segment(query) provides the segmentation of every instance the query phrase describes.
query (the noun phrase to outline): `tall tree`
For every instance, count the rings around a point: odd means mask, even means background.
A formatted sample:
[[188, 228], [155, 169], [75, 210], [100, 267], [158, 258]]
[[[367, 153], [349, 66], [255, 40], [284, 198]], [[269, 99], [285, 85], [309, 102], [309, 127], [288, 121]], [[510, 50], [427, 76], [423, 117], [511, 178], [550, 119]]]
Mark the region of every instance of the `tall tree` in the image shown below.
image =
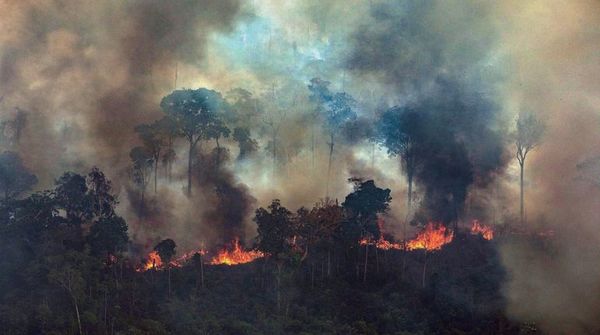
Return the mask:
[[525, 219], [524, 194], [524, 170], [526, 158], [529, 152], [535, 148], [540, 144], [545, 128], [543, 122], [536, 117], [536, 115], [530, 112], [525, 112], [520, 114], [516, 122], [516, 137], [515, 141], [516, 147], [516, 155], [520, 168], [520, 220], [522, 225]]
[[132, 161], [132, 178], [135, 185], [139, 188], [140, 192], [140, 212], [143, 214], [145, 206], [145, 191], [149, 182], [151, 174], [152, 167], [156, 165], [153, 162], [152, 154], [143, 147], [134, 147], [130, 152], [130, 157]]
[[0, 192], [3, 193], [5, 201], [9, 199], [17, 197], [26, 191], [30, 190], [37, 182], [37, 177], [29, 172], [27, 168], [24, 165], [21, 159], [17, 153], [9, 151], [4, 151], [0, 156]]
[[71, 172], [67, 172], [57, 179], [54, 193], [56, 202], [65, 210], [67, 221], [71, 224], [79, 225], [87, 221], [93, 217], [92, 203], [88, 191], [86, 180], [84, 176]]
[[87, 237], [88, 243], [90, 244], [92, 253], [98, 256], [105, 256], [109, 257], [111, 255], [115, 256], [126, 249], [128, 240], [127, 232], [128, 228], [124, 219], [118, 216], [114, 216], [109, 218], [102, 218], [93, 224]]
[[[390, 193], [390, 189], [382, 189], [376, 186], [373, 180], [364, 181], [361, 179], [353, 178], [349, 180], [354, 184], [354, 191], [346, 196], [345, 200], [342, 205], [346, 210], [349, 221], [353, 221], [361, 227], [362, 233], [362, 238], [368, 240], [379, 239], [381, 233], [377, 221], [377, 215], [388, 211], [391, 198]], [[363, 274], [363, 282], [366, 282], [367, 275], [369, 243], [365, 243], [365, 256]]]
[[167, 145], [168, 136], [165, 133], [165, 128], [161, 119], [150, 124], [142, 124], [135, 127], [135, 130], [143, 143], [144, 147], [151, 157], [154, 165], [154, 192], [156, 195], [157, 189], [157, 180], [158, 164], [163, 150]]
[[282, 269], [285, 263], [291, 256], [293, 249], [293, 240], [295, 233], [293, 225], [292, 214], [287, 208], [283, 207], [278, 199], [274, 199], [267, 209], [261, 207], [256, 210], [254, 220], [257, 225], [257, 248], [266, 254], [271, 258], [275, 260], [277, 267], [277, 309], [279, 310], [281, 306], [281, 277]]
[[312, 78], [308, 87], [311, 94], [310, 100], [317, 104], [317, 112], [323, 116], [325, 120], [325, 127], [329, 137], [329, 152], [328, 169], [326, 187], [326, 196], [329, 196], [329, 179], [331, 171], [335, 141], [335, 135], [339, 133], [343, 126], [350, 121], [356, 119], [356, 114], [353, 110], [357, 102], [348, 94], [344, 92], [338, 93], [334, 93], [329, 90], [330, 82], [316, 78]]
[[238, 141], [239, 151], [238, 160], [243, 160], [253, 153], [258, 149], [258, 145], [257, 141], [252, 138], [249, 129], [244, 127], [236, 127], [233, 132], [233, 140]]
[[408, 187], [407, 196], [407, 208], [409, 216], [412, 208], [412, 202], [413, 184], [415, 173], [419, 163], [419, 156], [417, 152], [420, 136], [419, 132], [422, 127], [422, 119], [418, 111], [408, 107], [399, 107], [395, 106], [387, 110], [382, 114], [377, 123], [374, 139], [386, 147], [389, 155], [399, 157], [403, 169], [406, 175]]
[[104, 217], [104, 218], [113, 216], [115, 207], [119, 203], [116, 197], [112, 192], [112, 183], [97, 167], [93, 167], [87, 177], [86, 182], [88, 189], [88, 194], [91, 200], [92, 206], [92, 213], [99, 218]]
[[168, 270], [168, 291], [169, 297], [171, 294], [171, 260], [176, 253], [176, 243], [171, 239], [165, 239], [158, 243], [154, 248], [154, 249], [158, 254], [161, 259], [162, 263], [166, 265]]
[[230, 134], [230, 130], [223, 122], [220, 118], [208, 129], [206, 139], [214, 139], [216, 143], [216, 169], [219, 169], [221, 161], [221, 153], [222, 149], [219, 141], [221, 137], [228, 138]]
[[192, 190], [192, 171], [193, 159], [198, 141], [207, 139], [214, 127], [218, 127], [222, 125], [219, 118], [218, 113], [226, 108], [226, 103], [219, 92], [204, 88], [194, 90], [189, 89], [181, 90], [176, 90], [162, 99], [160, 105], [162, 109], [174, 122], [179, 132], [179, 135], [185, 137], [189, 144], [188, 159], [188, 172], [187, 193], [190, 197]]

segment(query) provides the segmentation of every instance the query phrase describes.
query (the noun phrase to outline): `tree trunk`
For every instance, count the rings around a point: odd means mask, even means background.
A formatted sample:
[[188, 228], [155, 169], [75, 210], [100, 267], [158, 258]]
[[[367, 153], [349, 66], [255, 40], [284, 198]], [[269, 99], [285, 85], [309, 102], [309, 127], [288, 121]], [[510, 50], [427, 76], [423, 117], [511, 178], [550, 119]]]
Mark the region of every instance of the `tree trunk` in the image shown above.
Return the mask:
[[328, 247], [327, 270], [327, 277], [329, 278], [331, 275], [331, 252], [329, 248]]
[[365, 245], [365, 256], [363, 274], [363, 283], [366, 283], [367, 276], [368, 260], [368, 253], [369, 247], [368, 243], [366, 244]]
[[520, 222], [523, 226], [524, 222], [524, 160], [520, 165]]
[[277, 267], [277, 312], [280, 313], [281, 307], [281, 270], [282, 266], [281, 262], [278, 262]]
[[194, 144], [193, 140], [190, 140], [189, 146], [188, 163], [188, 172], [187, 189], [187, 193], [188, 197], [191, 196], [192, 182], [192, 164], [194, 148]]
[[140, 217], [144, 217], [145, 201], [145, 190], [146, 189], [142, 188], [141, 193], [140, 210]]
[[425, 282], [427, 266], [428, 258], [428, 253], [429, 252], [425, 251], [425, 255], [423, 267], [422, 276], [422, 287], [425, 288]]
[[219, 138], [217, 137], [215, 138], [216, 142], [217, 149], [216, 164], [216, 168], [217, 172], [220, 166], [220, 155], [221, 151], [220, 147]]
[[168, 270], [168, 296], [170, 299], [171, 295], [171, 268], [170, 264], [167, 264]]
[[154, 192], [156, 196], [157, 190], [157, 181], [158, 163], [158, 156], [155, 160], [154, 169]]
[[329, 148], [330, 146], [329, 155], [328, 166], [326, 184], [326, 198], [330, 197], [329, 196], [329, 187], [331, 170], [333, 153], [334, 145], [334, 137], [333, 133], [330, 133], [330, 137]]
[[72, 297], [76, 313], [77, 320], [78, 324], [79, 334], [82, 335], [83, 335], [81, 322], [79, 310], [76, 298], [73, 295]]
[[205, 287], [204, 278], [203, 258], [203, 257], [201, 252], [200, 255], [200, 260], [201, 278], [201, 287], [203, 288]]
[[409, 217], [410, 216], [412, 209], [412, 193], [413, 181], [413, 177], [412, 172], [410, 172], [407, 174], [408, 184], [407, 204], [407, 209]]

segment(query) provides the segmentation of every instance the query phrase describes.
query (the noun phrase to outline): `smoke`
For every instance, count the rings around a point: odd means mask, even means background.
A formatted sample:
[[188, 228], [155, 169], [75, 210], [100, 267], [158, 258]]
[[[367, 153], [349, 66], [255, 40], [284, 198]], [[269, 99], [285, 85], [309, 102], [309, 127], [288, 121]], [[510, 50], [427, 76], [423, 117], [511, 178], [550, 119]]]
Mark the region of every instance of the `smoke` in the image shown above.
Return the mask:
[[[134, 1], [110, 1], [92, 4], [86, 1], [72, 1], [67, 4], [60, 1], [3, 1], [1, 5], [3, 27], [7, 33], [1, 36], [0, 73], [0, 95], [4, 95], [3, 110], [18, 106], [31, 112], [31, 123], [25, 130], [22, 154], [41, 171], [50, 171], [42, 186], [47, 186], [56, 174], [56, 164], [48, 163], [59, 159], [68, 165], [78, 160], [108, 168], [123, 167], [127, 162], [127, 153], [135, 139], [132, 129], [135, 125], [160, 117], [157, 102], [163, 94], [173, 87], [176, 62], [202, 62], [208, 38], [214, 33], [230, 31], [240, 11], [239, 1]], [[62, 141], [60, 132], [65, 129], [69, 132], [79, 132], [83, 136], [74, 141]], [[63, 151], [48, 150], [42, 155], [28, 155], [30, 147], [45, 148], [60, 147]], [[42, 118], [42, 129], [33, 126], [36, 117]]]
[[[311, 205], [326, 196], [341, 199], [350, 192], [349, 177], [373, 178], [378, 185], [393, 189], [392, 221], [404, 220], [406, 185], [398, 160], [369, 142], [378, 113], [392, 106], [411, 107], [423, 115], [422, 165], [416, 177], [423, 210], [431, 218], [449, 221], [476, 215], [498, 223], [511, 223], [518, 207], [518, 169], [512, 162], [511, 126], [518, 111], [532, 111], [546, 122], [547, 130], [542, 145], [529, 155], [525, 169], [527, 222], [531, 228], [555, 231], [552, 247], [508, 242], [500, 248], [509, 277], [505, 290], [511, 317], [539, 322], [545, 330], [581, 333], [597, 328], [598, 295], [582, 293], [582, 287], [596, 293], [600, 277], [596, 271], [594, 246], [600, 242], [597, 211], [600, 189], [584, 180], [598, 179], [576, 165], [599, 155], [598, 70], [600, 6], [594, 1], [503, 1], [499, 2], [355, 0], [320, 3], [309, 1], [174, 0], [82, 1], [0, 1], [0, 122], [16, 120], [18, 106], [27, 115], [18, 140], [4, 127], [0, 149], [16, 151], [39, 178], [40, 189], [49, 187], [65, 169], [84, 173], [94, 164], [106, 172], [120, 192], [120, 213], [127, 218], [133, 240], [149, 248], [162, 238], [173, 238], [184, 249], [223, 243], [230, 237], [251, 238], [253, 226], [247, 224], [253, 209], [277, 197], [290, 209]], [[211, 142], [197, 152], [193, 197], [184, 196], [186, 148], [176, 139], [172, 181], [160, 168], [158, 192], [147, 189], [147, 214], [139, 217], [139, 192], [131, 187], [129, 151], [140, 142], [132, 128], [162, 117], [158, 101], [172, 89], [207, 87], [224, 93], [236, 88], [246, 88], [258, 102], [232, 126], [245, 126], [256, 139], [259, 150], [245, 160], [223, 160], [216, 168]], [[331, 82], [332, 92], [345, 92], [358, 100], [356, 120], [342, 127], [334, 149], [331, 173], [328, 177], [328, 138], [306, 86], [314, 76]], [[236, 143], [224, 139], [220, 145], [236, 157]]]
[[407, 106], [421, 115], [416, 132], [420, 134], [418, 142], [416, 181], [425, 193], [423, 204], [429, 218], [446, 222], [456, 221], [461, 212], [471, 186], [486, 187], [494, 173], [502, 171], [506, 164], [500, 110], [489, 91], [499, 80], [498, 76], [488, 72], [485, 65], [495, 50], [493, 45], [498, 33], [487, 21], [489, 17], [487, 6], [436, 1], [406, 2], [379, 2], [371, 8], [371, 18], [352, 35], [353, 49], [348, 57], [346, 66], [361, 77], [389, 85], [396, 95], [400, 105]]
[[[527, 225], [555, 231], [552, 247], [542, 248], [525, 244], [518, 245], [508, 244], [502, 248], [503, 259], [511, 277], [506, 287], [509, 312], [520, 319], [540, 322], [543, 330], [550, 333], [586, 334], [598, 332], [600, 326], [598, 322], [600, 275], [597, 270], [598, 245], [600, 241], [600, 234], [597, 228], [599, 189], [587, 180], [597, 177], [592, 171], [581, 171], [576, 165], [598, 155], [600, 116], [597, 109], [600, 86], [597, 57], [599, 50], [600, 34], [598, 30], [600, 7], [596, 1], [575, 1], [566, 3], [561, 1], [523, 3], [510, 0], [498, 8], [498, 14], [507, 18], [502, 25], [502, 52], [511, 56], [510, 66], [507, 70], [512, 74], [503, 93], [503, 100], [509, 112], [532, 111], [546, 123], [546, 132], [541, 146], [531, 153], [525, 167]], [[514, 200], [518, 191], [513, 188]]]

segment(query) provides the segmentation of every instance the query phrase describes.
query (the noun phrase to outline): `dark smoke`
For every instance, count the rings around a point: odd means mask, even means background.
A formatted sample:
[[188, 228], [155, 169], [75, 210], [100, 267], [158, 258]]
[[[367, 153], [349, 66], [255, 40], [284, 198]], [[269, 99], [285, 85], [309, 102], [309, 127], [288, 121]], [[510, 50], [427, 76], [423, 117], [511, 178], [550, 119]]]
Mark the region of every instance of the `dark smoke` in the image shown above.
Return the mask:
[[[462, 212], [471, 186], [485, 187], [496, 173], [503, 170], [506, 163], [504, 148], [505, 142], [499, 124], [500, 110], [486, 93], [491, 84], [483, 84], [477, 74], [482, 71], [480, 63], [485, 59], [487, 48], [493, 43], [494, 35], [484, 30], [473, 31], [478, 25], [477, 18], [448, 22], [449, 18], [437, 12], [441, 4], [435, 1], [416, 2], [406, 1], [381, 3], [372, 6], [371, 17], [378, 25], [364, 24], [354, 34], [354, 47], [347, 61], [347, 67], [357, 74], [375, 81], [380, 81], [392, 87], [401, 100], [399, 105], [405, 105], [418, 112], [421, 116], [417, 131], [420, 135], [417, 153], [420, 163], [416, 172], [416, 181], [425, 194], [422, 204], [428, 218], [445, 222], [456, 222]], [[468, 38], [461, 34], [461, 30], [470, 32]], [[484, 10], [470, 7], [470, 11]], [[440, 25], [436, 20], [441, 20], [445, 25]]]

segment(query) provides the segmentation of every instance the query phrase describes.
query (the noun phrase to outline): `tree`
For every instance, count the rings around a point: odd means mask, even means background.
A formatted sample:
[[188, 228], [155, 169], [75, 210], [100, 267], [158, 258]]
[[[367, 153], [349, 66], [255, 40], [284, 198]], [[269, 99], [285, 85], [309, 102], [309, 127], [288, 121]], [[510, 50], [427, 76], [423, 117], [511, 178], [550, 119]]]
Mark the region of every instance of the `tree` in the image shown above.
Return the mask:
[[258, 147], [257, 141], [251, 138], [250, 132], [248, 128], [240, 127], [236, 127], [233, 132], [233, 140], [238, 141], [239, 151], [238, 160], [243, 160], [250, 155], [256, 151], [257, 151]]
[[0, 154], [0, 190], [4, 195], [4, 201], [17, 197], [24, 192], [30, 190], [37, 182], [37, 177], [29, 172], [16, 152], [6, 151]]
[[317, 104], [317, 113], [324, 115], [325, 121], [325, 127], [329, 136], [329, 154], [328, 169], [326, 187], [327, 188], [326, 195], [329, 196], [329, 175], [330, 177], [335, 141], [335, 136], [347, 122], [356, 119], [356, 114], [353, 109], [357, 102], [348, 94], [344, 92], [340, 93], [332, 93], [329, 89], [330, 82], [322, 80], [319, 78], [312, 78], [308, 87], [311, 94], [310, 100]]
[[408, 215], [410, 215], [412, 207], [413, 179], [419, 164], [419, 156], [417, 152], [420, 138], [420, 130], [422, 127], [422, 116], [415, 110], [408, 107], [398, 107], [396, 106], [384, 112], [378, 120], [376, 127], [375, 141], [384, 145], [387, 149], [389, 155], [394, 156], [398, 156], [407, 178], [408, 189], [407, 196], [407, 205]]
[[215, 128], [222, 128], [222, 123], [217, 113], [226, 109], [226, 103], [218, 92], [204, 88], [194, 90], [189, 89], [183, 90], [176, 90], [162, 99], [160, 106], [167, 116], [173, 120], [178, 130], [179, 135], [185, 137], [189, 144], [188, 159], [188, 174], [187, 193], [190, 197], [192, 188], [192, 167], [196, 146], [200, 140], [206, 140], [210, 138], [211, 134], [215, 135]]
[[92, 213], [97, 217], [110, 217], [114, 215], [114, 209], [118, 202], [116, 197], [112, 193], [112, 182], [95, 166], [88, 175], [86, 181], [88, 192], [92, 206]]
[[79, 225], [92, 218], [93, 215], [90, 196], [88, 194], [88, 189], [85, 177], [81, 175], [71, 172], [66, 172], [56, 180], [55, 185], [56, 185], [54, 193], [56, 201], [60, 207], [65, 209], [67, 221], [72, 224]]
[[168, 272], [168, 291], [169, 297], [171, 294], [171, 266], [170, 264], [171, 260], [176, 253], [175, 249], [177, 244], [171, 239], [165, 239], [158, 243], [154, 248], [154, 249], [158, 254], [162, 262], [167, 266]]
[[109, 218], [102, 218], [97, 222], [93, 224], [87, 237], [88, 242], [90, 245], [92, 253], [99, 256], [104, 255], [104, 256], [115, 255], [126, 250], [127, 244], [129, 239], [127, 233], [128, 228], [124, 219], [118, 216], [114, 216]]
[[135, 127], [135, 130], [142, 141], [145, 149], [151, 157], [154, 165], [154, 192], [156, 195], [157, 189], [157, 180], [158, 164], [161, 154], [161, 152], [167, 144], [167, 134], [164, 134], [166, 130], [161, 119], [151, 124], [142, 124]]
[[520, 168], [520, 218], [521, 224], [523, 224], [525, 211], [524, 204], [524, 170], [526, 158], [529, 152], [535, 148], [540, 144], [545, 128], [544, 124], [531, 112], [526, 112], [520, 114], [516, 122], [516, 137], [515, 141], [516, 147], [516, 155]]
[[[368, 240], [379, 239], [381, 233], [377, 224], [377, 215], [388, 211], [391, 198], [390, 193], [390, 189], [382, 189], [376, 186], [373, 180], [364, 181], [356, 178], [348, 180], [354, 183], [354, 191], [346, 196], [345, 200], [342, 206], [346, 209], [347, 213], [348, 219], [358, 224], [362, 231], [362, 238]], [[368, 251], [369, 243], [365, 243], [365, 257], [363, 275], [363, 282], [366, 282], [368, 261]]]
[[230, 134], [230, 130], [225, 125], [221, 119], [217, 119], [213, 125], [208, 129], [207, 135], [207, 139], [214, 139], [216, 143], [216, 169], [220, 168], [221, 156], [221, 149], [219, 140], [221, 137], [228, 138]]
[[132, 161], [132, 176], [134, 183], [140, 190], [141, 197], [140, 204], [140, 211], [143, 215], [144, 207], [144, 199], [145, 191], [149, 182], [150, 175], [153, 165], [153, 160], [151, 154], [143, 147], [134, 147], [130, 152], [130, 157]]
[[284, 263], [290, 258], [293, 248], [292, 242], [294, 237], [295, 232], [292, 223], [292, 213], [286, 208], [281, 205], [280, 200], [274, 199], [267, 209], [261, 207], [256, 210], [254, 220], [257, 225], [257, 249], [268, 255], [268, 257], [275, 259], [277, 266], [277, 308], [280, 309], [281, 303], [281, 296], [280, 292], [281, 282], [281, 274]]

